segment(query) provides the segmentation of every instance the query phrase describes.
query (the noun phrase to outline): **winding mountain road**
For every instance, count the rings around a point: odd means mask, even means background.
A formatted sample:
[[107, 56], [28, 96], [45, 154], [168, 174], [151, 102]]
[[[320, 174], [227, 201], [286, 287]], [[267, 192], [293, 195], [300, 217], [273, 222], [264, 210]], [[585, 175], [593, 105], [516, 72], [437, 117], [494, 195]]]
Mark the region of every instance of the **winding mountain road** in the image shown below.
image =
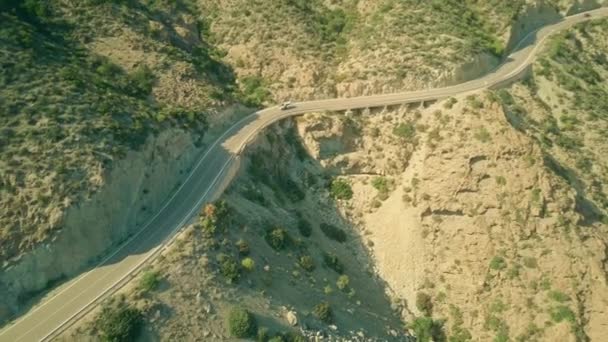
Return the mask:
[[0, 341], [8, 342], [50, 340], [57, 337], [66, 329], [96, 306], [99, 302], [131, 280], [147, 261], [158, 255], [175, 237], [177, 232], [195, 216], [202, 204], [213, 200], [220, 195], [223, 187], [230, 182], [239, 162], [239, 155], [248, 142], [265, 127], [284, 118], [317, 111], [336, 111], [429, 101], [500, 86], [518, 79], [524, 74], [548, 36], [586, 20], [608, 16], [608, 7], [567, 17], [557, 23], [545, 27], [526, 36], [499, 67], [482, 78], [449, 87], [410, 92], [381, 95], [299, 102], [291, 109], [283, 111], [276, 107], [268, 108], [252, 114], [236, 123], [209, 147], [204, 155], [193, 168], [188, 177], [155, 216], [135, 234], [96, 267], [54, 290], [36, 306], [17, 320], [6, 325], [0, 332]]

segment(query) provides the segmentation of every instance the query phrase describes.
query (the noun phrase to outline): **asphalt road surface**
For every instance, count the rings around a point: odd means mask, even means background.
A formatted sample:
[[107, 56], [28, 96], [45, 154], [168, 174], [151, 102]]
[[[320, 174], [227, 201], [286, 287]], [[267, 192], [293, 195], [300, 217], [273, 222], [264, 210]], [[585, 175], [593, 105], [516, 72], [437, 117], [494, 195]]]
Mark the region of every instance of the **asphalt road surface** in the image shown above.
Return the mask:
[[528, 35], [514, 48], [514, 52], [498, 68], [479, 79], [448, 87], [411, 92], [359, 97], [312, 101], [295, 103], [293, 108], [283, 111], [276, 107], [261, 110], [241, 120], [231, 127], [212, 145], [198, 162], [182, 185], [168, 200], [159, 212], [133, 236], [96, 267], [52, 291], [35, 306], [15, 321], [8, 324], [0, 332], [0, 340], [9, 342], [49, 340], [55, 337], [93, 308], [103, 299], [129, 281], [144, 264], [155, 256], [172, 241], [179, 229], [195, 216], [202, 204], [213, 200], [221, 194], [222, 189], [232, 178], [234, 171], [238, 166], [238, 155], [247, 143], [263, 128], [283, 118], [318, 111], [334, 111], [411, 103], [444, 98], [499, 86], [518, 79], [526, 72], [545, 39], [550, 35], [585, 20], [608, 16], [608, 7], [572, 16]]

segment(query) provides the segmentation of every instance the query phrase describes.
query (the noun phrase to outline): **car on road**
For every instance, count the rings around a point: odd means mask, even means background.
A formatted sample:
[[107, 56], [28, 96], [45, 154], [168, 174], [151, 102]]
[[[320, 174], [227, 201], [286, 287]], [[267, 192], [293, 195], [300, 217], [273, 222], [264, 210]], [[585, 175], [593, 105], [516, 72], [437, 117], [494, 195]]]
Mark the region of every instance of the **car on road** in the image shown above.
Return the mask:
[[290, 101], [286, 101], [281, 104], [280, 107], [281, 110], [285, 110], [290, 109], [294, 107], [293, 103]]

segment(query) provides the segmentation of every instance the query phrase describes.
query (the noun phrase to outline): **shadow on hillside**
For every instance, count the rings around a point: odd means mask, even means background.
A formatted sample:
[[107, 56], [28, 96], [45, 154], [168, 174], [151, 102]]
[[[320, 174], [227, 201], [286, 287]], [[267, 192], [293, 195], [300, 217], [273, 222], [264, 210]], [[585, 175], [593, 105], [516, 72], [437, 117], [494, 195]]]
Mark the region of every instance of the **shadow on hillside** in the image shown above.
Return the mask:
[[579, 223], [585, 226], [590, 226], [601, 221], [604, 216], [601, 209], [598, 208], [592, 201], [588, 199], [585, 189], [585, 185], [581, 179], [577, 176], [576, 171], [559, 163], [556, 159], [546, 153], [543, 160], [545, 165], [558, 176], [565, 180], [576, 191], [575, 206], [576, 210], [584, 219]]
[[[563, 21], [563, 17], [553, 8], [545, 8], [543, 16], [539, 18], [537, 13], [531, 13], [527, 16], [519, 17], [511, 26], [510, 36], [511, 40], [509, 41], [505, 50], [507, 55], [513, 53], [533, 44], [537, 39], [537, 33], [529, 34], [545, 26], [557, 23]], [[525, 41], [521, 39], [526, 38]]]
[[[242, 230], [232, 229], [229, 234], [231, 240], [245, 239], [251, 248], [251, 255], [257, 263], [261, 260], [271, 268], [269, 272], [260, 271], [245, 275], [248, 282], [254, 285], [239, 285], [239, 293], [258, 297], [261, 289], [276, 307], [285, 306], [295, 311], [303, 325], [314, 330], [329, 332], [327, 324], [322, 323], [311, 314], [315, 305], [325, 301], [331, 306], [339, 333], [346, 334], [363, 330], [368, 340], [404, 340], [403, 325], [399, 317], [392, 309], [391, 301], [386, 294], [389, 286], [374, 274], [373, 262], [363, 241], [360, 230], [342, 216], [337, 203], [326, 195], [333, 175], [316, 160], [309, 157], [290, 121], [274, 124], [247, 152], [238, 181], [229, 188], [226, 196], [229, 206], [237, 208], [239, 225], [248, 227]], [[277, 251], [270, 247], [266, 239], [269, 233], [279, 227], [285, 229], [291, 241], [285, 249]], [[299, 257], [311, 256], [315, 266], [313, 271], [307, 271], [300, 265]], [[343, 290], [336, 288], [341, 272], [349, 278], [349, 285]], [[334, 255], [341, 266], [329, 266], [326, 262], [327, 255]], [[292, 329], [279, 323], [274, 329], [281, 331]], [[238, 255], [234, 249], [222, 250], [217, 252]], [[390, 335], [391, 330], [398, 332], [399, 337]], [[341, 232], [345, 232], [346, 240], [342, 242]], [[310, 236], [303, 232], [309, 231]]]

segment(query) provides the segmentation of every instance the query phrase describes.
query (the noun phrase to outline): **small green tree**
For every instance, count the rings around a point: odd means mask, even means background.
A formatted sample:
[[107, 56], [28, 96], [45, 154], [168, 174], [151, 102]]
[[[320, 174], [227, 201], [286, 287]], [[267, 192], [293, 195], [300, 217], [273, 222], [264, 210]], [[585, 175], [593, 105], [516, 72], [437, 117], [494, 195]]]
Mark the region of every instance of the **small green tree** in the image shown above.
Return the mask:
[[142, 275], [140, 279], [139, 286], [140, 289], [145, 292], [148, 292], [155, 289], [158, 285], [160, 283], [161, 277], [159, 272], [157, 271], [147, 271], [142, 274]]
[[235, 244], [236, 248], [237, 247], [239, 254], [244, 256], [249, 254], [250, 250], [249, 244], [244, 240], [243, 239], [239, 239]]
[[401, 138], [408, 139], [413, 139], [416, 135], [416, 128], [414, 124], [410, 122], [406, 122], [408, 123], [402, 123], [398, 125], [393, 128], [393, 134]]
[[414, 331], [417, 341], [422, 342], [441, 341], [445, 341], [445, 334], [443, 330], [443, 321], [435, 321], [429, 317], [421, 317], [416, 319], [410, 324], [410, 328]]
[[338, 288], [339, 289], [343, 291], [347, 289], [350, 281], [348, 276], [346, 275], [340, 275], [337, 280], [336, 285]]
[[239, 307], [233, 307], [229, 313], [228, 320], [228, 325], [230, 334], [234, 337], [241, 338], [246, 338], [251, 337], [255, 335], [257, 330], [257, 323], [254, 316], [247, 310], [243, 308]]
[[298, 260], [298, 264], [305, 270], [309, 272], [312, 272], [315, 268], [315, 263], [313, 258], [309, 255], [303, 255], [305, 256], [301, 256]]
[[275, 250], [281, 250], [285, 248], [287, 244], [288, 240], [288, 234], [284, 229], [280, 228], [274, 228], [276, 229], [269, 230], [266, 234], [265, 241]]
[[330, 193], [333, 198], [341, 200], [349, 200], [353, 197], [353, 192], [351, 186], [349, 182], [343, 179], [336, 179], [332, 181], [330, 188]]
[[506, 268], [507, 266], [507, 264], [504, 258], [500, 256], [494, 256], [490, 262], [490, 268], [494, 270], [502, 270]]
[[121, 304], [117, 306], [107, 306], [103, 307], [101, 312], [97, 318], [95, 324], [101, 335], [104, 341], [113, 342], [129, 342], [135, 340], [139, 332], [143, 320], [143, 316], [139, 310], [126, 304]]
[[247, 271], [250, 272], [254, 270], [255, 268], [255, 263], [253, 259], [248, 257], [246, 258], [244, 258], [241, 262], [242, 267]]
[[313, 315], [322, 321], [329, 324], [329, 323], [333, 322], [333, 313], [329, 303], [327, 302], [323, 302], [318, 304], [313, 308]]
[[231, 282], [237, 281], [240, 275], [240, 270], [238, 265], [234, 258], [226, 254], [220, 253], [217, 257], [218, 264], [219, 268], [221, 274], [225, 277]]

